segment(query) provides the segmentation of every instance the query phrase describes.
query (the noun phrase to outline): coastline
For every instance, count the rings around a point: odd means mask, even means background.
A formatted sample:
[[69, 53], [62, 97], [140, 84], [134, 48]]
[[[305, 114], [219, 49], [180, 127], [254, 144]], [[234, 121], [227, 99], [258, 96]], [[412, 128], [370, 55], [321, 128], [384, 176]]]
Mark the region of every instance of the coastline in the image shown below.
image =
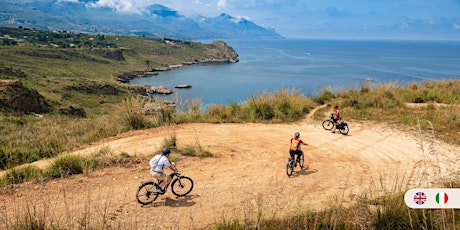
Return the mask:
[[136, 71], [124, 73], [118, 75], [113, 77], [116, 81], [123, 83], [129, 84], [130, 81], [134, 79], [139, 78], [158, 76], [161, 72], [168, 71], [180, 68], [184, 66], [191, 65], [199, 64], [226, 63], [234, 63], [239, 62], [239, 60], [235, 58], [236, 59], [207, 59], [202, 61], [198, 60], [197, 60], [190, 62], [184, 62], [181, 64], [170, 65], [165, 67], [152, 68], [148, 70], [142, 71]]

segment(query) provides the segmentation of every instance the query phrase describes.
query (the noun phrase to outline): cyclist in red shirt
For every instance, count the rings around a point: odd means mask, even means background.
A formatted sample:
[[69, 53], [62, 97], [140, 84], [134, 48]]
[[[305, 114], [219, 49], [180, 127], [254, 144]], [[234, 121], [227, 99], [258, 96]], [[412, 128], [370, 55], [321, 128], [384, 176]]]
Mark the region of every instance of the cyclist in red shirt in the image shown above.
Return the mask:
[[300, 134], [299, 132], [295, 132], [294, 138], [291, 138], [290, 143], [290, 147], [289, 151], [290, 155], [294, 160], [296, 154], [297, 156], [296, 162], [299, 163], [300, 161], [300, 157], [303, 153], [303, 151], [301, 149], [301, 145], [308, 145], [307, 143], [303, 142], [300, 138]]
[[340, 114], [338, 109], [338, 105], [337, 104], [334, 108], [333, 119], [333, 129], [332, 133], [335, 133], [336, 132], [336, 128], [338, 120], [340, 120]]

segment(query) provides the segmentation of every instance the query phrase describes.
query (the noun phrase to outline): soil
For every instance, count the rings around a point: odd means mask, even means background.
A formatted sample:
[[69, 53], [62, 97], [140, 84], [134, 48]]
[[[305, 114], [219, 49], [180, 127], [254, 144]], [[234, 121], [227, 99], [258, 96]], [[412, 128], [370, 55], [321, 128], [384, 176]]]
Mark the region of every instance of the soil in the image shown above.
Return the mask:
[[[71, 178], [29, 182], [0, 189], [0, 199], [3, 203], [0, 218], [0, 228], [4, 229], [26, 216], [44, 220], [48, 226], [72, 229], [91, 227], [109, 229], [210, 229], [221, 223], [237, 220], [241, 223], [249, 219], [253, 220], [259, 217], [281, 217], [309, 209], [318, 210], [336, 205], [350, 206], [360, 199], [377, 197], [381, 194], [403, 192], [412, 187], [440, 187], [440, 179], [450, 180], [458, 172], [457, 165], [460, 147], [437, 140], [430, 131], [406, 130], [387, 124], [349, 121], [350, 133], [345, 135], [324, 130], [320, 122], [312, 120], [310, 115], [300, 122], [287, 124], [213, 124], [201, 123], [177, 125], [125, 133], [82, 148], [74, 153], [89, 154], [105, 149], [117, 154], [123, 153], [139, 157], [139, 162], [132, 162], [82, 175], [76, 175]], [[176, 164], [181, 173], [192, 178], [194, 182], [194, 189], [188, 196], [177, 198], [169, 190], [152, 205], [142, 206], [136, 202], [135, 194], [140, 183], [150, 179], [148, 160], [161, 149], [162, 144], [175, 134], [179, 148], [198, 146], [213, 153], [214, 157], [180, 157]], [[297, 167], [291, 177], [287, 176], [285, 167], [288, 157], [289, 140], [297, 130], [301, 135], [301, 139], [310, 145], [304, 147], [306, 168]], [[45, 159], [34, 164], [44, 168], [50, 161]]]

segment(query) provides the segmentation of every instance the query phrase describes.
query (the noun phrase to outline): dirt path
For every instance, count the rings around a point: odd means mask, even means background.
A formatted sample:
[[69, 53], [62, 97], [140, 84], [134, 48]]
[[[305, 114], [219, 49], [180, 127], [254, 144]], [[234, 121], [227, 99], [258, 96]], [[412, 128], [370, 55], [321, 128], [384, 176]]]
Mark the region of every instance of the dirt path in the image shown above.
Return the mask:
[[[325, 131], [319, 122], [313, 122], [308, 115], [304, 121], [290, 124], [188, 124], [131, 132], [94, 144], [76, 152], [83, 153], [93, 153], [102, 148], [108, 148], [117, 153], [127, 153], [131, 155], [149, 155], [158, 150], [164, 140], [176, 134], [178, 147], [201, 145], [205, 149], [215, 154], [212, 158], [198, 158], [182, 157], [177, 165], [183, 174], [191, 177], [195, 183], [194, 191], [187, 197], [177, 198], [169, 191], [152, 206], [140, 206], [135, 200], [136, 190], [141, 181], [150, 179], [147, 161], [129, 168], [116, 167], [95, 172], [88, 175], [79, 175], [68, 179], [43, 182], [32, 182], [1, 189], [2, 212], [0, 216], [0, 229], [8, 226], [5, 224], [34, 207], [47, 213], [42, 217], [47, 220], [53, 219], [74, 228], [87, 224], [123, 229], [211, 229], [215, 223], [257, 216], [258, 212], [272, 216], [282, 216], [304, 209], [318, 209], [334, 204], [349, 205], [363, 194], [386, 192], [405, 191], [407, 183], [417, 187], [436, 186], [434, 178], [441, 176], [447, 178], [453, 170], [457, 170], [459, 147], [435, 141], [421, 140], [405, 131], [394, 130], [383, 124], [349, 122], [351, 132], [346, 136]], [[307, 169], [301, 170], [297, 167], [295, 174], [289, 179], [284, 171], [288, 155], [289, 140], [295, 131], [299, 131], [303, 140], [310, 145], [304, 149]], [[36, 164], [43, 167], [47, 162], [43, 161]], [[425, 149], [421, 150], [422, 143]]]

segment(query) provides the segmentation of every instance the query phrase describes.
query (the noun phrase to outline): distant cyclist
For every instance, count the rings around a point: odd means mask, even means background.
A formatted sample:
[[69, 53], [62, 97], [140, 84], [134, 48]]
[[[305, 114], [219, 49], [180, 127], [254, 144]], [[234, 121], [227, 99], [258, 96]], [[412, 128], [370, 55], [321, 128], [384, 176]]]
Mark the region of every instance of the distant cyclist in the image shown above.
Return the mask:
[[332, 133], [335, 133], [336, 132], [336, 128], [338, 120], [340, 120], [340, 115], [338, 107], [338, 106], [337, 104], [334, 108], [333, 117], [333, 129]]
[[[300, 138], [300, 134], [299, 132], [295, 132], [294, 138], [291, 138], [290, 143], [290, 147], [289, 151], [291, 158], [296, 159], [296, 162], [299, 163], [300, 161], [300, 157], [303, 153], [301, 149], [300, 145], [308, 145], [307, 143], [303, 142]], [[297, 158], [295, 158], [295, 155], [297, 155]]]
[[151, 168], [150, 172], [153, 177], [161, 181], [160, 185], [156, 187], [157, 192], [161, 193], [165, 193], [164, 192], [163, 188], [171, 182], [172, 178], [164, 173], [164, 168], [166, 167], [175, 172], [177, 172], [175, 168], [174, 168], [169, 160], [169, 157], [171, 152], [169, 148], [163, 148], [162, 153], [161, 155], [157, 155], [150, 160], [150, 164]]

